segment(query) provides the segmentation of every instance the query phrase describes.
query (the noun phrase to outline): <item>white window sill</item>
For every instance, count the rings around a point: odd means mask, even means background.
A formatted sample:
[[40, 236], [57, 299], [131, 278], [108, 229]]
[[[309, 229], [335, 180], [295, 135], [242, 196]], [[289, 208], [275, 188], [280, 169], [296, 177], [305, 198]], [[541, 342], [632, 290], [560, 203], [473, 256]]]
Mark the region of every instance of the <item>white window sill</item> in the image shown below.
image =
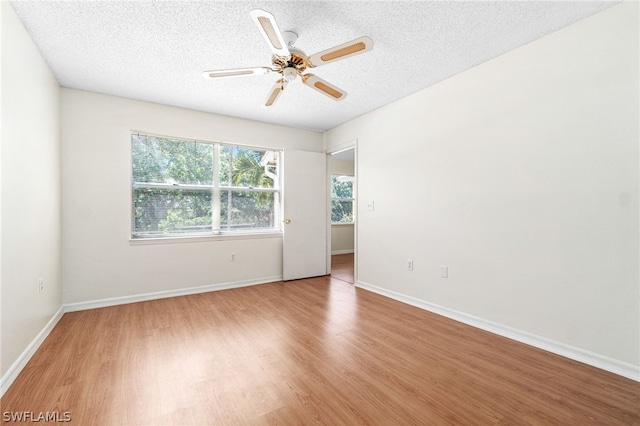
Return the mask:
[[282, 231], [273, 231], [273, 232], [239, 234], [200, 235], [202, 236], [194, 235], [186, 236], [164, 237], [136, 238], [130, 238], [129, 241], [130, 245], [146, 245], [167, 244], [186, 243], [203, 242], [220, 241], [243, 240], [274, 238], [282, 238]]

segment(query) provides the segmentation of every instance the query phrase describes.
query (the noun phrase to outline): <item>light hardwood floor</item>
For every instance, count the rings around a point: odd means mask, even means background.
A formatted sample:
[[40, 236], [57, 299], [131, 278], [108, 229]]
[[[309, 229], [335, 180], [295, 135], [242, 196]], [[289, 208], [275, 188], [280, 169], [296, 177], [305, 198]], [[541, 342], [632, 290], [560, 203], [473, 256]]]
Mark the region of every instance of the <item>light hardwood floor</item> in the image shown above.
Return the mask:
[[349, 254], [331, 255], [331, 274], [332, 278], [340, 279], [341, 280], [353, 284], [354, 282], [354, 253]]
[[2, 412], [68, 412], [76, 425], [249, 424], [358, 424], [389, 425], [428, 424], [531, 425], [640, 424], [640, 383], [503, 338], [354, 287], [341, 279], [322, 278], [276, 283], [65, 314], [2, 399]]

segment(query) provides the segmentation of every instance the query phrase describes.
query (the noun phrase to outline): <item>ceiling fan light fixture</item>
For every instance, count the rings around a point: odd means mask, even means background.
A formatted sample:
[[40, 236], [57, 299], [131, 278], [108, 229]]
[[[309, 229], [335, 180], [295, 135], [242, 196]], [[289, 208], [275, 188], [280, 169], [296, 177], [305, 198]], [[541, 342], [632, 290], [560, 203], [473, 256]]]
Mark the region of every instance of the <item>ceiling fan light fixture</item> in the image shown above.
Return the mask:
[[296, 79], [297, 75], [297, 69], [294, 67], [288, 67], [284, 68], [283, 73], [284, 78], [288, 81], [292, 81]]

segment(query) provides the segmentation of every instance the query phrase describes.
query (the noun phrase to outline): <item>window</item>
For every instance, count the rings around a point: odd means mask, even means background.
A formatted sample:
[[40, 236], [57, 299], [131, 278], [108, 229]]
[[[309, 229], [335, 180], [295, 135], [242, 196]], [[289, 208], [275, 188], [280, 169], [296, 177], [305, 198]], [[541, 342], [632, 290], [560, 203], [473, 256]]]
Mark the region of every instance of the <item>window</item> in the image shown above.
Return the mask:
[[340, 223], [354, 223], [353, 208], [353, 176], [343, 176], [331, 175], [331, 190], [332, 204], [331, 219], [333, 224]]
[[132, 134], [132, 237], [139, 238], [275, 231], [280, 229], [279, 213], [280, 209], [279, 151], [138, 134]]

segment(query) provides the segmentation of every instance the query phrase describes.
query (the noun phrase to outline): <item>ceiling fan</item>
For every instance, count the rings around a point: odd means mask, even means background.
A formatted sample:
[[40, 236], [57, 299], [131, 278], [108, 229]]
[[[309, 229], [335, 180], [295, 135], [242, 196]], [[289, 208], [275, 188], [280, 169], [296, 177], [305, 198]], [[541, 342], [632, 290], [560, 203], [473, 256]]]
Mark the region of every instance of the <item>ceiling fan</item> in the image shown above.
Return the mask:
[[279, 73], [282, 77], [276, 81], [267, 98], [265, 106], [271, 106], [278, 98], [289, 82], [293, 81], [299, 76], [303, 84], [337, 101], [343, 100], [348, 93], [311, 73], [303, 74], [309, 68], [313, 68], [373, 50], [373, 39], [364, 36], [309, 56], [299, 49], [293, 47], [298, 37], [296, 33], [289, 31], [281, 32], [272, 14], [263, 10], [257, 9], [249, 12], [273, 52], [272, 67], [260, 67], [205, 71], [202, 76], [209, 79], [267, 74], [273, 72]]

